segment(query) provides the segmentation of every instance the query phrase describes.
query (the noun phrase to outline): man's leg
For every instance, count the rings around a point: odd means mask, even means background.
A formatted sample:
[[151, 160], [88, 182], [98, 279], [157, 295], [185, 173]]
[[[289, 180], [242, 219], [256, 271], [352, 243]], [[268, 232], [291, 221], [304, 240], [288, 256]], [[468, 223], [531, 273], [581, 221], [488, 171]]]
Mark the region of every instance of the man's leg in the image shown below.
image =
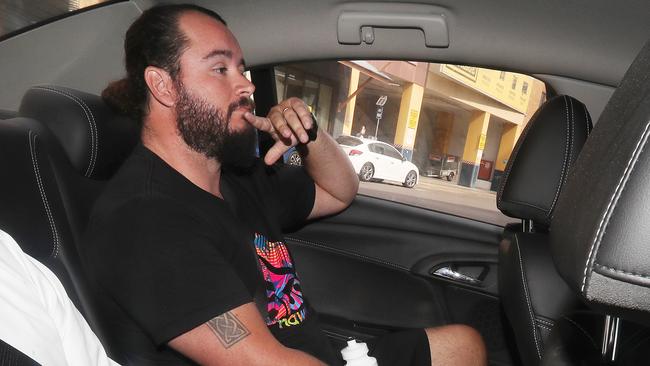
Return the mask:
[[483, 366], [487, 365], [487, 356], [484, 343], [479, 333], [471, 327], [463, 325], [449, 325], [438, 327], [425, 329], [429, 343], [431, 355], [432, 366], [437, 366], [441, 365], [450, 366]]

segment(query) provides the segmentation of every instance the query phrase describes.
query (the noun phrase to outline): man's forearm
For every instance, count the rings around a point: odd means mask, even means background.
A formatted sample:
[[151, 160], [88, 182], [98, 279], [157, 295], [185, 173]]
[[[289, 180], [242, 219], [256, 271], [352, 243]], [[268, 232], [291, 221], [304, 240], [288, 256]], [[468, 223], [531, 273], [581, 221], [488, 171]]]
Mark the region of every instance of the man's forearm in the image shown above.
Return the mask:
[[349, 159], [333, 138], [323, 130], [319, 130], [316, 139], [299, 148], [305, 168], [316, 184], [318, 186], [346, 207], [351, 203], [357, 193], [359, 182], [358, 177]]

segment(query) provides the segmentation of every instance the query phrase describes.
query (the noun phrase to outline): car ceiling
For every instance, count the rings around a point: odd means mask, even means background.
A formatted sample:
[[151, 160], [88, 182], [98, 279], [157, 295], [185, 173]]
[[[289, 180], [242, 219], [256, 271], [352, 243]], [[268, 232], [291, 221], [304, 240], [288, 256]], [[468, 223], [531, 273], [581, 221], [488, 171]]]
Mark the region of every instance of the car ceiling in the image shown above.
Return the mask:
[[[569, 77], [612, 86], [616, 85], [636, 54], [650, 35], [650, 2], [643, 0], [624, 1], [596, 0], [569, 1], [563, 0], [494, 0], [490, 1], [456, 0], [417, 1], [434, 12], [444, 12], [449, 26], [449, 48], [425, 48], [422, 32], [415, 30], [375, 30], [375, 42], [371, 45], [339, 45], [337, 41], [337, 22], [339, 14], [345, 9], [397, 12], [405, 5], [415, 1], [389, 1], [355, 2], [335, 0], [286, 0], [273, 2], [254, 0], [222, 1], [205, 0], [194, 2], [213, 9], [223, 16], [240, 40], [248, 61], [251, 65], [270, 64], [285, 61], [331, 58], [372, 58], [429, 60], [452, 63], [473, 64], [535, 74], [546, 74]], [[146, 1], [146, 4], [157, 3], [184, 2], [178, 1]]]
[[[241, 43], [248, 65], [254, 67], [285, 62], [330, 59], [404, 59], [473, 65], [527, 73], [539, 77], [559, 92], [570, 93], [591, 107], [592, 115], [597, 116], [636, 54], [650, 35], [650, 1], [632, 1], [494, 0], [490, 1], [446, 0], [409, 2], [401, 1], [354, 2], [335, 0], [287, 0], [272, 2], [257, 0], [219, 1], [190, 1], [212, 9], [223, 16]], [[122, 65], [121, 45], [126, 28], [141, 11], [155, 4], [189, 2], [162, 0], [132, 0], [125, 3], [108, 5], [115, 10], [98, 9], [84, 21], [70, 17], [42, 29], [38, 28], [0, 43], [0, 78], [16, 86], [15, 90], [0, 90], [0, 108], [16, 108], [19, 98], [29, 85], [43, 83], [55, 83], [97, 93], [107, 82], [120, 76]], [[423, 33], [419, 30], [376, 28], [374, 44], [340, 45], [337, 38], [337, 18], [344, 10], [383, 12], [388, 14], [418, 12], [444, 14], [449, 29], [449, 48], [429, 48], [425, 46]], [[55, 70], [49, 70], [44, 61], [55, 63]], [[24, 48], [27, 42], [38, 43], [39, 47]], [[84, 33], [73, 27], [83, 26]]]

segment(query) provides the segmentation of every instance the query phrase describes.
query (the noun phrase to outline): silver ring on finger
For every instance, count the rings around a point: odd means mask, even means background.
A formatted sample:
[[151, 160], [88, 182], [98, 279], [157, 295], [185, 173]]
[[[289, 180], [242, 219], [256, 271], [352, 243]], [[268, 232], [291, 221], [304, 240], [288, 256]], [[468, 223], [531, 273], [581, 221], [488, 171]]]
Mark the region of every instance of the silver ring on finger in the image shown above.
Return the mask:
[[287, 110], [291, 109], [290, 107], [286, 107], [282, 110], [281, 114], [284, 115], [284, 114]]

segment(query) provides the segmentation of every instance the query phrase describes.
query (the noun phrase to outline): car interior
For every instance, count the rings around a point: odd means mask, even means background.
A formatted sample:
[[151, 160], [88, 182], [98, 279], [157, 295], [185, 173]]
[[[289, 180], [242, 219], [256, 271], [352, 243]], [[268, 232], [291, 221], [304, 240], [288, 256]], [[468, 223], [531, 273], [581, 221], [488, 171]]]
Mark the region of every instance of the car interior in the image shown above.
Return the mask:
[[[270, 3], [257, 0], [223, 1], [126, 0], [102, 2], [0, 37], [0, 120], [0, 228], [14, 237], [24, 251], [53, 270], [110, 355], [116, 353], [106, 307], [112, 304], [87, 282], [77, 254], [94, 201], [138, 141], [139, 129], [134, 122], [107, 107], [99, 95], [107, 83], [123, 76], [123, 39], [126, 29], [143, 10], [160, 3], [191, 2], [217, 11], [240, 41], [255, 86], [256, 115], [265, 115], [277, 101], [273, 67], [283, 63], [327, 60], [382, 59], [415, 60], [479, 66], [529, 74], [546, 83], [549, 98], [528, 122], [508, 161], [504, 180], [496, 196], [497, 208], [513, 220], [504, 226], [360, 194], [348, 209], [337, 215], [311, 222], [286, 233], [286, 241], [297, 264], [305, 294], [317, 310], [327, 336], [340, 350], [350, 336], [363, 341], [396, 330], [462, 323], [478, 329], [487, 345], [489, 365], [639, 365], [647, 363], [650, 340], [650, 248], [647, 244], [650, 161], [646, 147], [650, 129], [650, 45], [644, 46], [650, 37], [650, 3], [641, 1], [504, 1], [482, 2], [463, 0], [390, 1], [288, 0]], [[0, 345], [0, 364], [29, 364], [4, 341]], [[268, 148], [269, 137], [260, 136], [260, 152]]]

